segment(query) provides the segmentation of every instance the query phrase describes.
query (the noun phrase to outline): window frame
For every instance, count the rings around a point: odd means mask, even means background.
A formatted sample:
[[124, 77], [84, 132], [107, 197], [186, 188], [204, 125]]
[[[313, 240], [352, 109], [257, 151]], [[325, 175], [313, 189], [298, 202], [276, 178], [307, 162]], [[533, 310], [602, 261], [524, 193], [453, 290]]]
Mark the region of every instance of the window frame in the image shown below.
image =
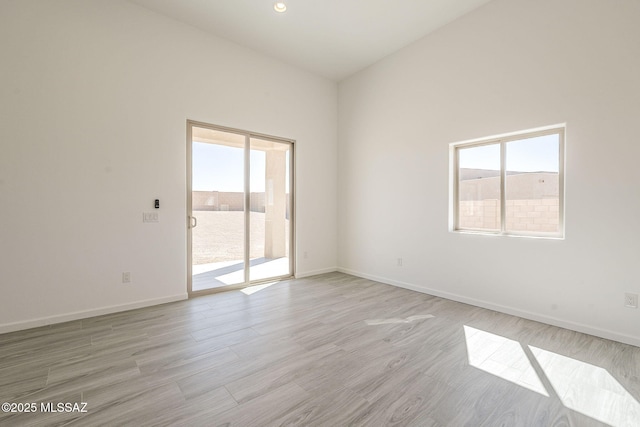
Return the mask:
[[[564, 239], [565, 231], [565, 166], [566, 124], [560, 124], [547, 127], [528, 130], [465, 141], [450, 144], [450, 206], [449, 231], [457, 233], [515, 237], [526, 237], [556, 239]], [[557, 232], [513, 231], [506, 231], [506, 179], [507, 175], [506, 164], [506, 147], [509, 142], [533, 138], [548, 135], [558, 135], [559, 149], [558, 167], [559, 205], [559, 223]], [[500, 229], [496, 231], [461, 228], [459, 222], [459, 183], [459, 149], [490, 145], [499, 144], [500, 148]]]

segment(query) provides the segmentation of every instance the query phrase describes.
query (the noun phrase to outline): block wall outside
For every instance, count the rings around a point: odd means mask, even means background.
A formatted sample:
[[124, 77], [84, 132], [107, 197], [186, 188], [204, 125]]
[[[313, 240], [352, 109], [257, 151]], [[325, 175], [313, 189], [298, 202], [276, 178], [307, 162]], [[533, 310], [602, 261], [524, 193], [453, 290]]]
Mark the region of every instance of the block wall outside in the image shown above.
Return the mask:
[[[240, 192], [197, 191], [192, 191], [192, 205], [194, 211], [244, 211], [244, 193]], [[251, 193], [251, 211], [264, 212], [264, 193]]]
[[[512, 231], [558, 232], [559, 222], [559, 198], [549, 199], [506, 200], [505, 204], [506, 210], [506, 229]], [[499, 229], [500, 219], [500, 205], [499, 200], [490, 199], [478, 201], [459, 201], [459, 227], [470, 229]]]
[[[243, 211], [244, 207], [244, 193], [240, 192], [199, 191], [192, 191], [192, 205], [194, 211]], [[265, 211], [265, 192], [254, 192], [250, 194], [250, 211], [264, 213]], [[290, 208], [289, 197], [287, 197], [286, 204], [286, 214], [287, 220], [290, 216]]]
[[459, 228], [476, 229], [495, 229], [499, 228], [500, 210], [500, 204], [499, 200], [493, 199], [486, 199], [488, 200], [472, 201], [459, 201]]

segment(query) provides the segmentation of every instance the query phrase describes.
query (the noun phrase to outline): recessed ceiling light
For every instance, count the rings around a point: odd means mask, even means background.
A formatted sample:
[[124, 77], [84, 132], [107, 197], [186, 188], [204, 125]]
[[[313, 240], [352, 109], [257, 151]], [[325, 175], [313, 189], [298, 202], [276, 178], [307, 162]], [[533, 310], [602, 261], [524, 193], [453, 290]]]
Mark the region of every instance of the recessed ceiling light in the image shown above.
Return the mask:
[[274, 10], [277, 12], [282, 13], [286, 11], [287, 9], [286, 4], [283, 2], [276, 2], [274, 5]]

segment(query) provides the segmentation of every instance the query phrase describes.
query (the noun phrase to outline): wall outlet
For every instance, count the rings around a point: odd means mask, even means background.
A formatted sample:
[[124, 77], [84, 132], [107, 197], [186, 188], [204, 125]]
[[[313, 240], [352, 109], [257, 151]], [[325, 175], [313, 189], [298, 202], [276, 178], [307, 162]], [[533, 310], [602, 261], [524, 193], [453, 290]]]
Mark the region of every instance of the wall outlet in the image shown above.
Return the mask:
[[308, 252], [306, 251], [303, 252], [303, 257], [304, 259], [308, 259]]
[[122, 275], [122, 283], [130, 283], [131, 281], [131, 273], [129, 272], [123, 272]]
[[403, 259], [401, 258], [397, 258], [397, 265], [398, 267], [402, 267], [403, 265]]
[[632, 308], [638, 308], [638, 294], [626, 293], [625, 294], [625, 307]]

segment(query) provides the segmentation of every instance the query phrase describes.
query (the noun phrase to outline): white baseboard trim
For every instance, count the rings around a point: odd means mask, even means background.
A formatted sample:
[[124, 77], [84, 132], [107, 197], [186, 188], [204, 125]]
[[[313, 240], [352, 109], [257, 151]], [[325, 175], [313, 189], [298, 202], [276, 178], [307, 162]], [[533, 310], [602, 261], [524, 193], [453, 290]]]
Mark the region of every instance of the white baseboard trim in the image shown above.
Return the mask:
[[303, 278], [317, 275], [322, 274], [334, 272], [338, 271], [338, 267], [331, 267], [329, 268], [328, 268], [316, 270], [304, 272], [297, 272], [296, 271], [295, 278]]
[[187, 299], [188, 295], [186, 293], [165, 297], [140, 301], [132, 303], [105, 307], [95, 309], [79, 311], [60, 315], [56, 315], [11, 323], [0, 324], [0, 334], [60, 323], [108, 314], [173, 302]]
[[640, 337], [632, 336], [575, 322], [565, 320], [494, 303], [434, 289], [361, 272], [342, 267], [338, 267], [338, 271], [355, 276], [431, 295], [492, 310], [503, 313], [575, 331], [635, 346], [640, 347]]

